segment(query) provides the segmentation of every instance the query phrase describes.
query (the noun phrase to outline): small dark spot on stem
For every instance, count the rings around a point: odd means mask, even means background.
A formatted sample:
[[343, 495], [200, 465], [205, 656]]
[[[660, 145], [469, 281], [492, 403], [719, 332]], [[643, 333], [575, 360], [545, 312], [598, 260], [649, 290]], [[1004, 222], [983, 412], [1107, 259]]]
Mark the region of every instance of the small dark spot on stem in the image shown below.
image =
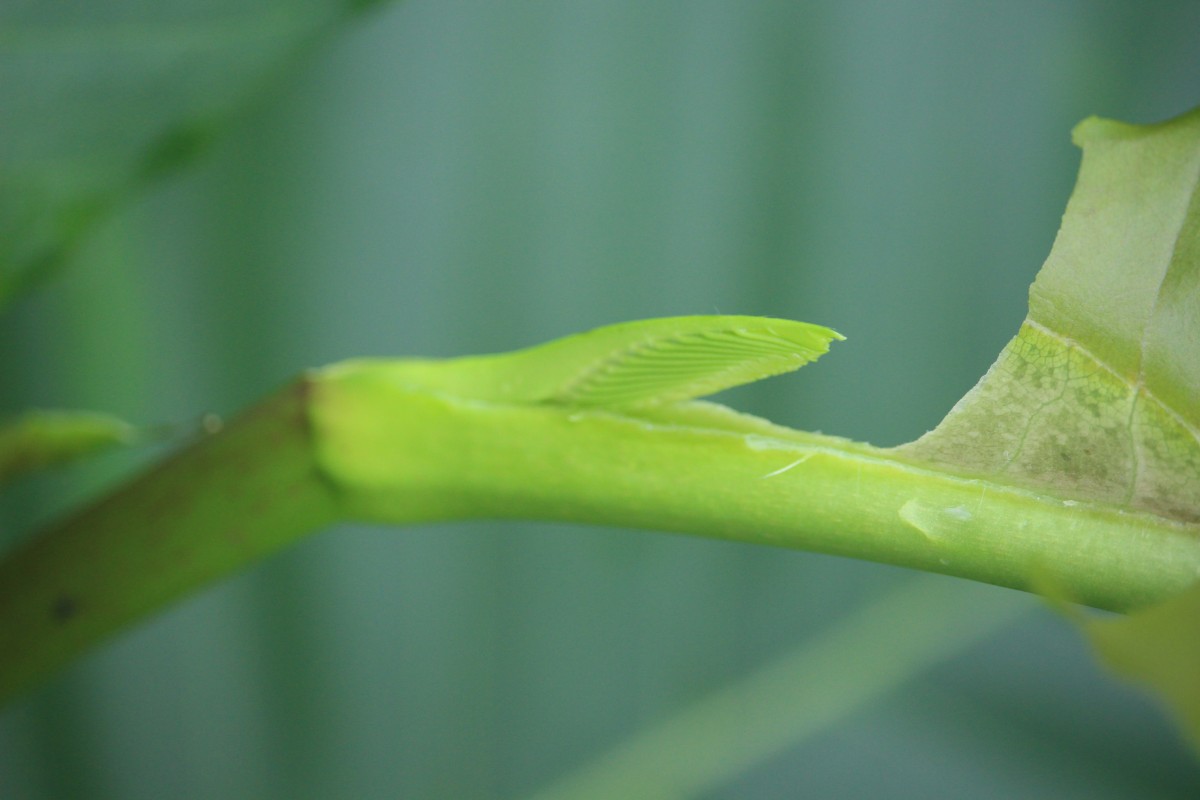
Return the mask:
[[78, 604], [75, 598], [66, 594], [62, 594], [56, 598], [52, 607], [51, 611], [53, 619], [60, 623], [64, 623], [75, 617], [78, 612]]

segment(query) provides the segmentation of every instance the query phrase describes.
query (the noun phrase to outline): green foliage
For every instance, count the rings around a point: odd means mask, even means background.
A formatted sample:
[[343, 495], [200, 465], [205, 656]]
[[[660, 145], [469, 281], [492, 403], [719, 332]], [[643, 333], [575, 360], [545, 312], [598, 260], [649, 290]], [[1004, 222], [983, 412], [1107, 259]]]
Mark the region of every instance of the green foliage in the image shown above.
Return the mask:
[[[711, 362], [711, 343], [696, 332], [782, 327], [779, 322], [714, 317], [625, 324], [508, 355], [444, 360], [355, 360], [312, 373], [306, 392], [314, 457], [348, 518], [390, 523], [498, 517], [566, 520], [679, 531], [873, 559], [1028, 590], [1036, 580], [1059, 582], [1074, 599], [1103, 609], [1128, 610], [1164, 599], [1191, 584], [1200, 568], [1200, 542], [1191, 526], [1102, 504], [1088, 504], [927, 464], [916, 465], [889, 449], [786, 428], [706, 401], [650, 402], [673, 392], [689, 395], [715, 380], [778, 371], [776, 336], [753, 350], [740, 341], [735, 358]], [[644, 383], [643, 403], [565, 405], [545, 400], [616, 356], [618, 384], [628, 359], [628, 340], [643, 340], [647, 332], [673, 344], [669, 352], [682, 371]], [[793, 329], [824, 344], [833, 333], [795, 322]], [[533, 360], [532, 381], [524, 380], [526, 360]], [[766, 368], [758, 364], [764, 353], [773, 354]]]
[[125, 422], [108, 415], [91, 412], [36, 411], [0, 424], [0, 484], [24, 473], [75, 460], [118, 446], [133, 443], [138, 437], [137, 430]]
[[[1000, 499], [1006, 486], [1028, 489], [1061, 504], [1072, 523], [1043, 533], [1068, 545], [1052, 555], [1031, 550], [1010, 586], [1063, 580], [1063, 562], [1080, 559], [1100, 582], [1130, 578], [1101, 569], [1101, 552], [1121, 561], [1147, 558], [1124, 549], [1157, 524], [1175, 532], [1161, 541], [1152, 568], [1196, 579], [1190, 556], [1200, 532], [1200, 443], [1195, 385], [1200, 357], [1200, 230], [1195, 199], [1200, 178], [1200, 111], [1147, 129], [1090, 119], [1076, 129], [1076, 141], [1085, 147], [1084, 164], [1052, 253], [1031, 289], [1030, 316], [991, 370], [932, 433], [894, 452], [903, 459], [979, 482], [978, 501], [957, 503], [926, 479], [893, 511], [901, 521], [937, 544], [967, 535], [986, 503], [999, 505], [1012, 532], [992, 546], [1019, 551], [1018, 536], [1032, 519]], [[677, 461], [702, 462], [676, 452], [654, 461], [645, 443], [613, 429], [592, 446], [580, 437], [586, 426], [550, 429], [544, 442], [540, 422], [519, 414], [476, 428], [487, 408], [457, 405], [466, 399], [513, 407], [547, 403], [573, 409], [602, 409], [638, 417], [637, 406], [663, 406], [655, 424], [669, 424], [677, 437], [691, 430], [701, 451], [708, 431], [737, 430], [711, 409], [699, 415], [678, 402], [797, 366], [824, 352], [835, 332], [799, 323], [718, 317], [650, 321], [610, 327], [507, 355], [436, 362], [353, 363], [331, 373], [314, 410], [323, 465], [361, 514], [390, 521], [458, 514], [539, 516], [548, 512], [537, 498], [550, 497], [551, 514], [588, 518], [587, 507], [617, 507], [626, 503], [663, 509], [635, 522], [694, 531], [708, 529], [702, 518], [680, 522], [660, 499], [630, 500], [628, 487], [606, 495], [600, 487], [612, 479], [601, 470], [576, 487], [561, 477], [572, 472], [570, 461], [551, 468], [555, 448], [604, 462], [605, 451], [651, 468], [635, 479], [642, 491]], [[1148, 527], [1116, 531], [1113, 539], [1072, 542], [1083, 516], [1107, 507], [1145, 515]], [[1191, 664], [1160, 648], [1161, 688], [1186, 719], [1200, 716], [1193, 695], [1179, 692], [1180, 680], [1190, 686]], [[423, 440], [420, 429], [470, 431], [466, 436], [432, 439], [427, 451], [409, 467], [392, 454]], [[794, 470], [797, 480], [823, 470], [815, 449], [795, 448], [796, 459], [766, 475]], [[445, 394], [445, 402], [416, 401], [397, 426], [379, 424], [390, 408], [413, 402], [407, 392]], [[787, 450], [792, 435], [779, 429], [751, 431], [754, 423], [746, 420], [742, 434]], [[961, 552], [942, 551], [938, 559], [958, 574], [972, 574]], [[526, 470], [505, 442], [511, 435], [527, 453], [547, 450]], [[699, 492], [732, 509], [745, 500], [710, 486]], [[1195, 631], [1189, 609], [1175, 608], [1177, 631]], [[1128, 639], [1110, 638], [1103, 649], [1111, 660]], [[847, 456], [877, 460], [884, 452], [861, 447]], [[480, 448], [499, 455], [481, 471], [477, 454]], [[845, 443], [807, 441], [809, 448], [841, 450]], [[702, 468], [694, 468], [692, 489], [705, 485]], [[799, 503], [799, 525], [816, 525]], [[407, 491], [414, 481], [423, 486], [424, 498]], [[380, 381], [404, 388], [405, 395], [392, 394]], [[791, 544], [819, 548], [815, 540], [800, 538]], [[684, 498], [691, 490], [683, 484], [672, 491]], [[486, 432], [493, 426], [506, 431], [499, 439]], [[857, 501], [835, 489], [844, 504]]]
[[[445, 360], [352, 361], [313, 373], [193, 454], [152, 473], [115, 504], [85, 512], [4, 565], [0, 642], [14, 657], [0, 684], [15, 689], [121, 623], [337, 517], [396, 523], [483, 517], [545, 518], [639, 526], [790, 546], [879, 560], [1021, 588], [1043, 581], [1085, 603], [1123, 611], [1165, 598], [1194, 581], [1200, 566], [1200, 540], [1187, 514], [1150, 514], [1189, 509], [1193, 444], [1186, 422], [1149, 428], [1148, 422], [1181, 419], [1152, 393], [1158, 384], [1139, 360], [1126, 398], [1111, 391], [1116, 373], [1085, 348], [1089, 331], [1073, 328], [1067, 314], [1051, 333], [1038, 310], [1039, 297], [1060, 278], [1062, 258], [1053, 254], [1033, 293], [1032, 318], [982, 383], [926, 439], [895, 451], [787, 429], [692, 398], [799, 367], [822, 354], [839, 334], [818, 325], [747, 317], [685, 317], [614, 325], [509, 354]], [[233, 453], [246, 470], [238, 485], [264, 494], [258, 517], [274, 516], [235, 551], [211, 546], [206, 533], [239, 525], [235, 504], [177, 501], [211, 492]], [[1099, 446], [1120, 435], [1130, 437], [1138, 469], [1123, 482], [1094, 480], [1112, 454]], [[1093, 277], [1100, 283], [1123, 265], [1086, 257], [1071, 286]], [[88, 610], [68, 621], [78, 632], [55, 628], [52, 610], [63, 595]], [[74, 542], [85, 540], [119, 557], [79, 567]], [[1180, 166], [1151, 148], [1127, 173], [1144, 176], [1147, 161], [1176, 176]], [[1067, 224], [1054, 253], [1076, 249], [1090, 231]], [[1196, 273], [1194, 261], [1169, 259], [1161, 284]], [[1005, 461], [988, 472], [971, 460], [998, 447]], [[1068, 222], [1090, 201], [1091, 174], [1085, 165], [1082, 199], [1073, 200]], [[1199, 127], [1183, 125], [1191, 134], [1167, 149], [1192, 155]], [[144, 569], [185, 552], [189, 570]], [[1180, 362], [1191, 358], [1188, 339], [1161, 349]], [[1186, 254], [1190, 244], [1177, 226], [1168, 229], [1173, 247]], [[1024, 471], [1012, 469], [1024, 447], [1037, 456]], [[171, 525], [157, 519], [164, 504], [157, 496], [172, 498]], [[1076, 318], [1087, 318], [1087, 291], [1076, 297]], [[153, 544], [143, 541], [141, 518], [153, 519]], [[288, 499], [264, 491], [282, 479]], [[1163, 453], [1185, 455], [1164, 465], [1152, 460]], [[1142, 192], [1138, 203], [1155, 205], [1155, 193]], [[53, 645], [65, 633], [73, 638], [70, 648]]]
[[732, 387], [794, 370], [826, 353], [831, 341], [845, 338], [828, 328], [796, 321], [739, 316], [698, 316], [637, 321], [607, 326], [512, 353], [437, 362], [404, 361], [377, 365], [392, 372], [393, 379], [415, 388], [445, 392], [462, 398], [512, 404], [543, 404], [574, 407], [649, 408], [713, 394]]
[[[0, 10], [0, 75], [20, 91], [6, 91], [0, 113], [0, 247], [0, 308], [21, 291], [53, 275], [96, 225], [159, 178], [200, 156], [266, 82], [316, 37], [329, 34], [344, 5], [333, 0], [155, 4], [150, 14], [145, 4], [118, 0], [93, 7], [89, 14], [70, 15], [55, 3], [6, 3]], [[61, 124], [62, 108], [71, 108], [70, 124]]]
[[1115, 671], [1128, 679], [1143, 685], [1160, 696], [1188, 734], [1194, 747], [1200, 751], [1200, 621], [1200, 583], [1187, 591], [1161, 604], [1121, 618], [1100, 619], [1080, 617], [1079, 621], [1102, 659]]
[[1091, 118], [1075, 128], [1075, 141], [1085, 149], [1080, 176], [1049, 259], [1031, 289], [1029, 318], [986, 376], [933, 432], [900, 450], [904, 455], [1000, 482], [1009, 482], [1072, 500], [1103, 503], [1190, 523], [1200, 522], [1200, 114], [1198, 110], [1170, 122], [1144, 128]]
[[[1050, 257], [1031, 289], [1029, 318], [989, 372], [933, 432], [899, 451], [907, 456], [1076, 501], [1104, 503], [1177, 521], [1199, 538], [1200, 506], [1200, 113], [1200, 108], [1167, 123], [1142, 127], [1091, 118], [1075, 128], [1075, 141], [1085, 149], [1080, 175]], [[1121, 621], [1085, 621], [1084, 628], [1103, 658], [1119, 672], [1151, 687], [1164, 698], [1200, 745], [1200, 586]]]
[[[574, 451], [569, 429], [595, 431], [595, 446], [616, 450], [615, 466], [636, 478], [623, 492], [654, 486], [675, 494], [679, 507], [662, 507], [657, 524], [677, 527], [692, 509], [719, 522], [702, 532], [734, 538], [792, 512], [766, 490], [809, 498], [823, 493], [834, 522], [812, 546], [832, 551], [850, 539], [898, 542], [915, 535], [933, 551], [957, 539], [968, 549], [1005, 548], [1004, 539], [973, 538], [979, 507], [939, 493], [901, 469], [896, 496], [872, 481], [889, 457], [868, 447], [786, 430], [718, 406], [680, 401], [795, 367], [824, 351], [829, 342], [814, 325], [746, 319], [733, 326], [703, 320], [694, 331], [676, 319], [615, 326], [517, 353], [454, 362], [451, 370], [425, 371], [416, 385], [465, 400], [534, 405], [492, 419], [564, 423], [544, 441], [572, 467], [595, 451]], [[1043, 273], [1032, 299], [1049, 298], [992, 371], [1018, 374], [1030, 383], [984, 381], [959, 446], [920, 450], [954, 429], [950, 419], [924, 444], [900, 451], [968, 480], [959, 484], [1004, 496], [1006, 486], [1053, 487], [1039, 503], [1061, 506], [1051, 520], [1070, 528], [1095, 528], [1107, 505], [1136, 510], [1123, 532], [1138, 536], [1142, 512], [1173, 523], [1186, 543], [1195, 523], [1195, 397], [1194, 352], [1174, 349], [1180, 341], [1194, 340], [1195, 257], [1192, 201], [1168, 214], [1138, 193], [1174, 190], [1194, 172], [1186, 143], [1171, 174], [1146, 170], [1138, 163], [1096, 179], [1093, 199], [1125, 203], [1107, 211], [1107, 224], [1095, 224], [1089, 209], [1068, 219], [1085, 225], [1096, 252], [1140, 263], [1151, 239], [1162, 246], [1176, 221], [1181, 239], [1143, 320], [1152, 279], [1137, 271], [1114, 287], [1059, 269], [1060, 286]], [[0, 305], [28, 284], [53, 272], [99, 221], [158, 177], [196, 158], [225, 130], [243, 102], [300, 46], [333, 25], [334, 3], [202, 4], [184, 12], [164, 6], [150, 22], [142, 6], [114, 1], [105, 9], [129, 9], [129, 18], [73, 30], [56, 28], [52, 4], [16, 4], [4, 14], [3, 67], [22, 87], [0, 111], [0, 185], [13, 190], [0, 194]], [[248, 437], [234, 457], [201, 450], [200, 467], [176, 480], [165, 470], [147, 494], [103, 525], [114, 558], [125, 559], [108, 591], [134, 593], [146, 577], [170, 586], [139, 605], [137, 613], [153, 611], [178, 593], [173, 561], [155, 561], [154, 542], [129, 539], [121, 531], [136, 519], [143, 534], [156, 531], [164, 507], [177, 515], [189, 496], [208, 510], [187, 522], [198, 549], [180, 551], [201, 576], [189, 578], [194, 588], [289, 540], [282, 534], [333, 516], [296, 503], [300, 490], [281, 500], [292, 505], [288, 524], [247, 533], [242, 523], [284, 512], [262, 489], [300, 484], [283, 462], [247, 481], [227, 466], [245, 467], [284, 443], [304, 451], [291, 426], [266, 438]], [[0, 466], [31, 465], [117, 442], [123, 426], [114, 420], [80, 417], [54, 429], [13, 426], [0, 437]], [[1159, 639], [1112, 635], [1104, 646], [1116, 662], [1147, 655], [1152, 664], [1127, 671], [1161, 675], [1169, 695], [1186, 700], [1195, 662], [1175, 655], [1170, 643], [1194, 642], [1193, 614], [1171, 613]], [[778, 699], [789, 686], [787, 661], [759, 702], [777, 712], [764, 718], [777, 727], [760, 742], [728, 742], [720, 754], [734, 760], [757, 746], [769, 752], [795, 727], [825, 723], [845, 712], [845, 703], [824, 718], [788, 716]], [[937, 616], [924, 618], [929, 637], [895, 673], [873, 668], [869, 635], [851, 656], [869, 677], [898, 681], [957, 642], [937, 636]], [[456, 470], [480, 462], [480, 442], [501, 445], [495, 471], [542, 439], [471, 439], [481, 428], [425, 432], [458, 444]], [[758, 515], [718, 521], [724, 483], [760, 506]], [[698, 449], [673, 451], [647, 474], [637, 474], [646, 441], [676, 444], [691, 436]], [[1092, 122], [1089, 152], [1143, 134], [1115, 123]], [[892, 613], [880, 630], [904, 632], [903, 619], [922, 610], [883, 599], [877, 610]], [[1163, 227], [1146, 240], [1119, 232], [1124, 219], [1139, 215]], [[42, 624], [47, 596], [63, 616], [73, 610], [46, 584], [29, 617]], [[460, 410], [471, 404], [418, 397], [417, 412]], [[874, 529], [849, 527], [855, 504], [880, 517]], [[85, 549], [97, 542], [86, 515], [73, 540]], [[685, 783], [697, 752], [682, 748], [674, 754]], [[391, 372], [406, 383], [423, 368], [406, 361]], [[58, 107], [72, 107], [83, 125], [58, 125]], [[814, 694], [834, 704], [872, 687], [866, 682], [841, 695]], [[824, 662], [824, 676], [837, 686], [843, 661]], [[1105, 624], [1139, 631], [1143, 614]], [[1033, 407], [1039, 422], [1027, 430], [1014, 417]], [[716, 482], [689, 484], [688, 474], [707, 469]], [[77, 562], [83, 572], [105, 576], [91, 556]], [[547, 515], [572, 519], [565, 496]], [[960, 614], [963, 639], [983, 633]], [[614, 331], [634, 335], [634, 343], [602, 340]], [[1016, 441], [1017, 456], [985, 458]], [[1184, 548], [1147, 548], [1170, 560]], [[1058, 320], [1063, 295], [1075, 318]], [[948, 590], [941, 611], [960, 612]], [[777, 529], [759, 540], [787, 543]], [[747, 349], [741, 332], [760, 327]], [[1110, 338], [1103, 327], [1118, 322], [1121, 334]], [[93, 75], [114, 79], [97, 92]], [[1058, 435], [1067, 429], [1076, 440], [1064, 447]], [[848, 498], [841, 492], [852, 485], [867, 492]], [[1134, 341], [1140, 342], [1132, 370], [1127, 362]], [[653, 512], [628, 522], [656, 524]], [[450, 420], [479, 423], [482, 413]], [[1095, 301], [1118, 304], [1093, 313]], [[1011, 508], [1013, 525], [1029, 521]], [[1100, 325], [1097, 337], [1075, 332]], [[940, 569], [937, 555], [920, 567]], [[1038, 532], [1053, 538], [1055, 524]], [[1115, 342], [1127, 352], [1106, 351]]]

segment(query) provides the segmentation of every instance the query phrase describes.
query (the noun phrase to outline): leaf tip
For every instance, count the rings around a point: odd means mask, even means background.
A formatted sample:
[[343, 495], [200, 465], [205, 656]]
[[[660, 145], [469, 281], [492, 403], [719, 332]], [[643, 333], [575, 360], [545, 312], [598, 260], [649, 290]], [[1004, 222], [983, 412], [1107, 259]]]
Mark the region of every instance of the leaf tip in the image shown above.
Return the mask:
[[557, 404], [599, 406], [637, 406], [660, 405], [706, 396], [729, 388], [795, 370], [827, 353], [831, 341], [845, 339], [840, 333], [823, 326], [777, 318], [717, 315], [658, 319], [610, 326], [582, 335], [598, 346], [545, 401]]

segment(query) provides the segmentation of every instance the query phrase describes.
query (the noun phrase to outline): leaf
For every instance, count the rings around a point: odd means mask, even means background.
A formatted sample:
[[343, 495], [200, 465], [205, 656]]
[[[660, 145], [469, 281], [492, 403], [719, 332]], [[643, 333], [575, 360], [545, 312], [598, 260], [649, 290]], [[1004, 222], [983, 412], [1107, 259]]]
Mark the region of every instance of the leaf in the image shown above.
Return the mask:
[[614, 407], [663, 405], [703, 396], [800, 368], [827, 352], [830, 341], [845, 338], [827, 328], [806, 323], [769, 318], [726, 316], [700, 316], [652, 320], [609, 326], [517, 353], [522, 371], [537, 376], [529, 386], [539, 402], [561, 405]]
[[636, 321], [606, 326], [515, 352], [442, 361], [410, 361], [380, 364], [380, 368], [391, 370], [394, 378], [414, 386], [481, 401], [514, 404], [541, 404], [589, 408], [649, 409], [709, 395], [725, 389], [795, 370], [826, 353], [831, 341], [845, 338], [831, 329], [802, 322], [751, 316], [691, 316]]
[[1101, 658], [1117, 673], [1156, 692], [1174, 713], [1196, 749], [1200, 751], [1200, 582], [1185, 593], [1163, 603], [1128, 616], [1106, 619], [1082, 619], [1082, 626]]
[[189, 163], [202, 153], [280, 68], [336, 19], [343, 3], [332, 0], [252, 0], [248, 2], [131, 4], [122, 0], [103, 0], [81, 4], [35, 3], [0, 3], [0, 188], [0, 309], [21, 291], [52, 275], [95, 224], [158, 178]]
[[107, 415], [89, 412], [37, 411], [27, 413], [18, 418], [0, 424], [0, 485], [19, 475], [89, 456], [116, 446], [131, 444], [139, 438], [136, 429], [123, 421]]
[[1074, 129], [1074, 139], [1085, 150], [1080, 175], [1049, 258], [1031, 289], [1029, 317], [983, 379], [962, 399], [935, 430], [897, 451], [903, 457], [1076, 501], [1098, 502], [1188, 523], [1200, 522], [1200, 192], [1200, 113], [1199, 109], [1167, 123], [1143, 127], [1089, 118]]
[[[1073, 138], [1084, 150], [1080, 175], [1049, 258], [1031, 288], [1028, 318], [990, 370], [932, 432], [896, 450], [902, 457], [1034, 490], [1059, 499], [1100, 503], [1177, 521], [1186, 533], [1200, 518], [1200, 115], [1200, 108], [1167, 123], [1141, 127], [1092, 118], [1076, 127]], [[1124, 619], [1094, 620], [1068, 612], [1092, 640], [1100, 656], [1121, 674], [1147, 685], [1167, 701], [1200, 748], [1200, 591], [1200, 586]], [[1069, 599], [1052, 581], [1043, 584], [1050, 598]]]

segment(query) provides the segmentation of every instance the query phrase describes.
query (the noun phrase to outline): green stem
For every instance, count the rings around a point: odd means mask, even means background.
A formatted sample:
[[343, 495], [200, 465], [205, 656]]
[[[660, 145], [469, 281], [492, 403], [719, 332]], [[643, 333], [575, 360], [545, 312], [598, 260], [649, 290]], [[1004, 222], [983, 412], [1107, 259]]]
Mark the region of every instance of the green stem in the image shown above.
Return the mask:
[[1195, 581], [1200, 572], [1200, 538], [1195, 527], [1109, 508], [1052, 499], [1017, 489], [915, 467], [886, 451], [848, 441], [785, 429], [707, 403], [689, 403], [637, 414], [536, 403], [520, 405], [469, 400], [405, 384], [396, 368], [354, 362], [303, 378], [212, 435], [37, 538], [0, 564], [0, 700], [28, 686], [123, 626], [340, 518], [396, 523], [476, 518], [537, 518], [652, 528], [858, 557], [1023, 589], [1040, 583], [1093, 606], [1121, 611], [1164, 599]]
[[1123, 611], [1165, 599], [1200, 578], [1200, 528], [1115, 508], [1038, 495], [1029, 491], [916, 466], [889, 451], [841, 439], [787, 429], [707, 403], [692, 403], [659, 413], [626, 414], [542, 405], [516, 406], [486, 403], [410, 389], [370, 365], [327, 373], [315, 388], [314, 418], [320, 462], [343, 491], [348, 514], [380, 522], [497, 517], [551, 519], [664, 530], [822, 552], [905, 566], [1025, 590], [1041, 586], [1094, 607]]
[[337, 518], [332, 491], [315, 467], [307, 418], [307, 382], [298, 382], [244, 414], [220, 433], [208, 437], [149, 470], [108, 497], [46, 531], [0, 562], [0, 702], [28, 687], [122, 627], [162, 607], [178, 597], [248, 565]]

